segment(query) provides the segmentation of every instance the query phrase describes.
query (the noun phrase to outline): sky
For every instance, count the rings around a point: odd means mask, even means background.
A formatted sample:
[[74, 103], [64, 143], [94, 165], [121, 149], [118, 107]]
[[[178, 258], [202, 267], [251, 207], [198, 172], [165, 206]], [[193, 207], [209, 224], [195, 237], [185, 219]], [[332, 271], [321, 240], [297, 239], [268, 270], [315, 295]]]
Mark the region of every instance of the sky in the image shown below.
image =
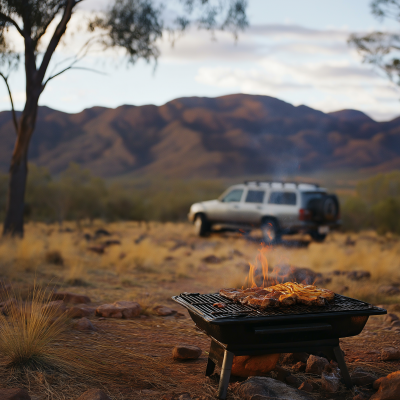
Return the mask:
[[[388, 120], [400, 115], [400, 90], [379, 71], [370, 65], [362, 64], [360, 55], [346, 43], [350, 33], [364, 33], [375, 30], [395, 30], [399, 28], [394, 21], [378, 21], [371, 14], [368, 0], [249, 0], [248, 15], [250, 26], [246, 31], [240, 34], [237, 43], [229, 32], [217, 33], [214, 41], [208, 32], [191, 29], [172, 46], [166, 36], [159, 44], [161, 55], [157, 64], [140, 61], [132, 66], [128, 65], [120, 52], [95, 52], [80, 62], [80, 66], [97, 69], [100, 73], [78, 70], [68, 71], [50, 82], [41, 96], [39, 104], [70, 113], [75, 113], [92, 106], [101, 106], [114, 108], [124, 104], [139, 105], [150, 104], [161, 105], [176, 98], [190, 96], [216, 97], [236, 93], [242, 93], [272, 96], [295, 105], [303, 104], [325, 112], [330, 112], [348, 108], [361, 110], [377, 120]], [[65, 64], [55, 65], [79, 49], [87, 37], [84, 27], [93, 10], [107, 6], [108, 0], [85, 0], [71, 22], [68, 35], [56, 54], [52, 67], [56, 73]], [[22, 68], [11, 76], [10, 83], [17, 109], [23, 109], [25, 81]], [[8, 110], [10, 106], [6, 88], [0, 84], [0, 110]], [[22, 43], [16, 32], [10, 32], [10, 39], [17, 50], [22, 50]]]

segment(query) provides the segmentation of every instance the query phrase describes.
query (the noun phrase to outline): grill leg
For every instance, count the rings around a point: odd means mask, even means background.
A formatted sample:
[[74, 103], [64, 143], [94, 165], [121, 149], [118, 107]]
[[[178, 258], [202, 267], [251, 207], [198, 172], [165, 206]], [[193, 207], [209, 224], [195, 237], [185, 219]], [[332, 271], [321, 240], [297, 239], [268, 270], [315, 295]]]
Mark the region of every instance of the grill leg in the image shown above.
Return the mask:
[[227, 392], [233, 361], [234, 354], [226, 350], [224, 352], [224, 357], [222, 365], [218, 393], [218, 398], [222, 400], [225, 400], [227, 396]]
[[211, 376], [213, 374], [215, 367], [216, 364], [209, 358], [208, 359], [207, 365], [206, 367], [206, 371], [205, 375], [207, 376]]
[[333, 348], [334, 355], [341, 371], [341, 374], [343, 378], [345, 384], [348, 389], [352, 388], [353, 386], [344, 358], [342, 351], [339, 345]]

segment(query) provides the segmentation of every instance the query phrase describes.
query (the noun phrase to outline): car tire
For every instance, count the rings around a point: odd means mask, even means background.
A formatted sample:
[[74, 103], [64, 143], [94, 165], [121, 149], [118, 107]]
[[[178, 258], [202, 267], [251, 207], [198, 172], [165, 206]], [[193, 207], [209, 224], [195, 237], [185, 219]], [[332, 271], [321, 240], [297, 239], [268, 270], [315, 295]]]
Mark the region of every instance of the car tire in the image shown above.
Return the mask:
[[264, 220], [263, 220], [261, 225], [261, 229], [263, 240], [264, 243], [268, 245], [279, 243], [281, 239], [281, 235], [279, 227], [277, 223], [274, 219], [266, 219]]
[[197, 214], [195, 218], [194, 223], [195, 231], [196, 235], [202, 237], [206, 236], [209, 232], [211, 227], [205, 215], [203, 214]]
[[314, 241], [320, 243], [324, 242], [327, 236], [326, 234], [321, 234], [318, 232], [310, 232], [310, 235], [313, 240]]

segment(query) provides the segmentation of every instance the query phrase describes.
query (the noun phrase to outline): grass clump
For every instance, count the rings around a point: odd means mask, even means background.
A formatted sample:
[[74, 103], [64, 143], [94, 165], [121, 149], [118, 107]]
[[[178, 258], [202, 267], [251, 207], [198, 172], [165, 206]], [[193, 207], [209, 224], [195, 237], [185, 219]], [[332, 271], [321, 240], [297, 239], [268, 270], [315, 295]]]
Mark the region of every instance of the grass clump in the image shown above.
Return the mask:
[[7, 369], [18, 370], [24, 370], [29, 369], [42, 370], [57, 369], [60, 364], [60, 359], [53, 345], [57, 339], [59, 339], [67, 327], [67, 317], [63, 314], [59, 304], [51, 303], [50, 296], [45, 290], [35, 287], [32, 292], [28, 302], [21, 299], [14, 299], [7, 293], [3, 308], [3, 313], [0, 314], [0, 344], [1, 366]]

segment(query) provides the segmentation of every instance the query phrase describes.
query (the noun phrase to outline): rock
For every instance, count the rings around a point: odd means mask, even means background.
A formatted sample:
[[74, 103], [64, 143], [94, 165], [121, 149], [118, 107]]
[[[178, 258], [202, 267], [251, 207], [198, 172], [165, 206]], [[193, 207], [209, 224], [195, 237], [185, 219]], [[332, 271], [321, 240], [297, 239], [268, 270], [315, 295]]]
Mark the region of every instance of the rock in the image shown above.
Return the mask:
[[301, 384], [302, 383], [301, 380], [293, 375], [290, 375], [285, 378], [286, 383], [296, 388], [298, 388]]
[[328, 360], [327, 359], [323, 357], [319, 357], [314, 355], [310, 355], [307, 361], [306, 372], [306, 373], [310, 373], [318, 375], [321, 375], [322, 371], [323, 371], [325, 366], [329, 364]]
[[384, 361], [396, 360], [400, 359], [400, 350], [396, 348], [392, 347], [386, 347], [388, 348], [383, 348], [381, 352], [381, 359]]
[[378, 392], [373, 395], [370, 400], [396, 400], [400, 399], [400, 371], [396, 371], [388, 375], [387, 377], [383, 378], [379, 386]]
[[286, 369], [279, 366], [276, 366], [272, 372], [271, 371], [271, 376], [275, 379], [276, 379], [282, 382], [285, 382], [287, 377], [291, 375], [290, 371], [289, 371]]
[[11, 388], [7, 389], [0, 389], [0, 399], [3, 400], [31, 400], [31, 398], [28, 393], [25, 389]]
[[202, 353], [202, 351], [199, 347], [191, 345], [181, 344], [173, 348], [172, 355], [172, 357], [177, 360], [185, 360], [196, 359], [200, 357]]
[[106, 247], [108, 247], [114, 245], [121, 245], [121, 241], [119, 240], [108, 240], [104, 242], [103, 241], [103, 246]]
[[82, 394], [77, 400], [111, 400], [109, 396], [101, 390], [99, 389], [90, 389]]
[[283, 357], [281, 363], [284, 364], [293, 364], [297, 362], [301, 362], [306, 363], [310, 354], [303, 352], [301, 353], [286, 353]]
[[312, 392], [313, 390], [313, 386], [307, 381], [303, 382], [298, 388], [300, 390], [302, 390], [308, 392]]
[[278, 361], [280, 354], [265, 354], [267, 355], [251, 356], [235, 356], [233, 362], [232, 369], [231, 373], [236, 376], [242, 377], [257, 376], [266, 374], [274, 369]]
[[153, 312], [157, 315], [162, 316], [167, 316], [172, 315], [177, 313], [177, 311], [165, 306], [160, 305], [153, 308]]
[[358, 386], [363, 386], [372, 385], [375, 380], [376, 380], [376, 376], [366, 371], [361, 368], [356, 368], [351, 374], [351, 378], [353, 385]]
[[77, 305], [79, 306], [74, 306], [67, 309], [67, 313], [68, 317], [73, 318], [80, 318], [87, 317], [95, 313], [95, 308], [91, 307], [88, 307], [84, 305]]
[[368, 279], [371, 277], [371, 273], [368, 271], [358, 270], [355, 271], [349, 271], [347, 274], [347, 278], [354, 281], [358, 281], [364, 279]]
[[104, 229], [97, 229], [95, 233], [96, 238], [97, 237], [106, 236], [111, 236], [111, 233], [108, 231]]
[[86, 304], [91, 302], [90, 298], [88, 296], [75, 294], [66, 292], [56, 292], [51, 294], [51, 300], [61, 300], [66, 303], [79, 304]]
[[52, 318], [56, 318], [64, 314], [67, 310], [66, 306], [62, 300], [58, 300], [56, 301], [51, 301], [44, 306], [42, 308], [42, 314], [46, 314], [52, 317]]
[[384, 321], [387, 323], [391, 323], [395, 321], [398, 321], [399, 319], [399, 317], [395, 314], [393, 313], [389, 313], [384, 317]]
[[74, 329], [81, 331], [95, 331], [97, 330], [91, 322], [90, 320], [85, 317], [82, 318], [75, 322], [74, 326], [73, 324]]
[[382, 377], [380, 378], [379, 378], [373, 382], [373, 389], [378, 390], [381, 384], [382, 380], [386, 378], [387, 377]]
[[141, 307], [138, 303], [130, 301], [118, 301], [112, 304], [106, 304], [99, 306], [96, 310], [95, 314], [98, 316], [108, 318], [123, 318], [127, 319], [136, 317], [140, 316], [141, 311]]
[[321, 380], [322, 384], [321, 386], [322, 390], [330, 393], [334, 393], [338, 391], [340, 387], [340, 379], [337, 373], [334, 371], [331, 372], [323, 371], [321, 376]]
[[63, 266], [64, 264], [64, 260], [61, 253], [57, 250], [52, 250], [54, 251], [48, 251], [45, 256], [45, 259], [47, 263], [56, 265]]
[[266, 400], [270, 399], [279, 400], [311, 400], [314, 398], [305, 392], [291, 387], [286, 384], [267, 377], [251, 377], [237, 386], [236, 391], [237, 396], [244, 400]]
[[203, 261], [210, 264], [216, 264], [221, 263], [222, 260], [218, 257], [214, 255], [210, 255], [205, 257], [201, 260]]
[[87, 247], [87, 250], [94, 252], [98, 254], [104, 254], [105, 250], [105, 246], [103, 245], [93, 245], [95, 246], [91, 246]]
[[379, 287], [378, 292], [378, 293], [389, 296], [397, 295], [400, 293], [400, 289], [398, 287], [387, 285]]
[[294, 365], [292, 369], [294, 370], [292, 371], [299, 372], [305, 372], [306, 368], [306, 363], [301, 361], [298, 362]]

